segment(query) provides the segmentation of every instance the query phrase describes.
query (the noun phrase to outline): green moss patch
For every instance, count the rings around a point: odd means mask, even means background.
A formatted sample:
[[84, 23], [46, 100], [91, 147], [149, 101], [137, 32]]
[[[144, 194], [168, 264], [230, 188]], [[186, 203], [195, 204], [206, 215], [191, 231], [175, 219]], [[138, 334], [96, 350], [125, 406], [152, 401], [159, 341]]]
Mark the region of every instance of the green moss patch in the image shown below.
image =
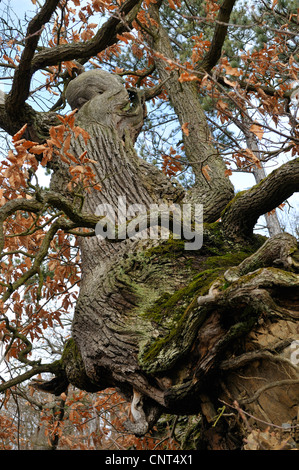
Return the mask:
[[207, 314], [206, 310], [199, 307], [197, 301], [198, 296], [205, 295], [208, 291], [213, 281], [219, 277], [222, 272], [222, 268], [217, 268], [200, 272], [187, 286], [177, 291], [173, 294], [165, 293], [154, 302], [153, 306], [145, 311], [141, 317], [156, 326], [156, 330], [160, 334], [155, 338], [152, 336], [140, 349], [139, 362], [143, 369], [150, 373], [154, 373], [161, 372], [174, 366], [175, 362], [187, 352], [191, 346], [198, 329], [205, 319]]

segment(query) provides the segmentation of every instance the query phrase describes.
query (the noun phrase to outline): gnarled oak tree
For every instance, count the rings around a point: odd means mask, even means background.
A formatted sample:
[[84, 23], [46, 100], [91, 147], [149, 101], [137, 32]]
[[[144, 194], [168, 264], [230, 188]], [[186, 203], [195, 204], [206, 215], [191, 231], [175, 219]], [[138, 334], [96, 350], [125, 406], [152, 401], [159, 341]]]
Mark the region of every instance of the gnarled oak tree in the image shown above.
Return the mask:
[[[288, 233], [280, 233], [269, 238], [254, 235], [254, 227], [259, 217], [275, 209], [299, 189], [298, 127], [293, 120], [287, 143], [293, 157], [248, 190], [236, 194], [227, 173], [226, 162], [214, 140], [211, 126], [203, 109], [202, 96], [213, 92], [224, 122], [236, 118], [221, 94], [222, 89], [247, 119], [246, 94], [253, 93], [269, 111], [271, 97], [277, 105], [276, 120], [284, 103], [290, 104], [291, 87], [277, 90], [247, 77], [229, 64], [222, 55], [235, 0], [207, 1], [206, 20], [213, 32], [208, 42], [196, 36], [192, 63], [182, 63], [166, 23], [164, 2], [127, 0], [119, 4], [90, 1], [81, 16], [87, 25], [88, 14], [112, 10], [111, 15], [95, 33], [73, 41], [66, 37], [71, 9], [66, 1], [46, 0], [28, 25], [26, 38], [19, 46], [21, 53], [13, 69], [12, 87], [0, 105], [0, 126], [12, 136], [16, 154], [11, 153], [2, 170], [2, 193], [0, 242], [3, 274], [1, 285], [1, 335], [8, 352], [13, 345], [17, 348], [16, 357], [27, 366], [26, 372], [1, 384], [1, 391], [43, 372], [53, 372], [53, 380], [35, 385], [58, 396], [70, 385], [92, 392], [116, 386], [131, 404], [131, 417], [126, 424], [128, 430], [139, 436], [148, 432], [163, 413], [180, 415], [201, 413], [201, 433], [199, 447], [232, 449], [241, 447], [244, 434], [243, 420], [224, 416], [215, 422], [218, 408], [224, 404], [242, 417], [243, 410], [254, 417], [253, 428], [263, 429], [267, 425], [282, 427], [283, 422], [295, 427], [298, 410], [298, 366], [291, 353], [298, 340], [299, 253], [296, 238]], [[47, 281], [41, 270], [58, 237], [76, 236], [80, 248], [82, 272], [72, 327], [72, 338], [67, 342], [61, 359], [49, 364], [30, 360], [31, 343], [17, 307], [26, 308], [17, 291], [32, 279], [37, 281], [36, 290], [32, 287], [32, 302], [39, 302]], [[134, 147], [145, 120], [149, 101], [165, 93], [183, 131], [185, 161], [194, 178], [192, 185], [186, 188], [152, 164], [139, 157]], [[150, 71], [136, 73], [136, 77], [144, 79], [153, 72], [160, 81], [150, 87], [126, 84], [117, 73], [101, 68], [88, 69], [87, 62], [122, 40], [134, 40], [133, 31], [137, 31], [135, 47], [144, 48], [151, 59]], [[188, 246], [183, 236], [177, 237], [175, 215], [169, 217], [170, 234], [163, 238], [158, 230], [153, 238], [148, 216], [150, 209], [165, 207], [203, 204], [203, 245], [197, 249]], [[40, 69], [53, 72], [52, 80], [63, 79], [66, 85], [57, 105], [40, 113], [28, 103], [32, 78]], [[62, 22], [56, 28], [56, 41], [50, 47], [38, 46], [43, 30], [57, 11], [62, 12]], [[41, 163], [52, 171], [50, 189], [44, 190], [34, 183], [34, 172]], [[119, 216], [113, 233], [105, 214], [100, 212], [104, 208]], [[12, 263], [16, 254], [25, 260], [13, 274], [4, 262]], [[129, 224], [143, 228], [142, 236], [127, 236]], [[260, 138], [264, 131], [263, 125], [252, 121], [251, 132]], [[57, 109], [66, 101], [73, 111], [63, 117]], [[189, 7], [189, 24], [196, 20], [196, 3]], [[260, 164], [249, 148], [247, 164]], [[288, 25], [288, 32], [298, 19], [293, 14]], [[170, 2], [171, 7], [180, 11], [179, 2]], [[143, 215], [134, 219], [142, 205]], [[52, 271], [58, 270], [58, 263], [53, 261]], [[203, 6], [198, 1], [198, 18]], [[277, 58], [276, 75], [281, 66]], [[128, 213], [133, 204], [137, 212]], [[64, 271], [65, 280], [71, 273]]]

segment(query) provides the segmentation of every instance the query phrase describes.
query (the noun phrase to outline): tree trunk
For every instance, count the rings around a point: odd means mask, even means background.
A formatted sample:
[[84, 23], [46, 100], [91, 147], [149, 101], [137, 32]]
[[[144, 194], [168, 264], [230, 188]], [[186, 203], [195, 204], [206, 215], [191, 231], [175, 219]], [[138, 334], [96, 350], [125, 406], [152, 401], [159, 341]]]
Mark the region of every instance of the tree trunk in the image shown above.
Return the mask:
[[160, 78], [164, 83], [171, 103], [181, 125], [187, 125], [188, 132], [183, 133], [184, 148], [188, 162], [193, 171], [195, 178], [195, 183], [189, 196], [193, 201], [200, 202], [204, 207], [204, 221], [209, 222], [215, 222], [220, 216], [221, 212], [232, 198], [234, 193], [233, 187], [229, 179], [225, 175], [225, 165], [221, 156], [214, 147], [210, 130], [206, 117], [198, 99], [197, 82], [179, 81], [180, 73], [175, 69], [171, 71], [167, 59], [176, 63], [169, 36], [160, 23], [159, 16], [159, 6], [157, 2], [150, 5], [150, 12], [157, 25], [156, 29], [152, 27], [152, 35], [149, 41], [152, 48], [157, 54], [155, 62]]
[[[243, 120], [244, 132], [248, 149], [251, 150], [259, 161], [261, 160], [259, 148], [256, 136], [250, 131], [250, 124], [244, 116]], [[275, 211], [265, 213], [265, 218], [269, 235], [272, 236], [282, 232], [279, 221], [277, 216], [276, 209]], [[260, 183], [266, 176], [266, 173], [262, 163], [260, 163], [260, 167], [254, 166], [252, 171], [255, 179], [256, 183]]]
[[[88, 156], [95, 161], [93, 169], [101, 185], [101, 192], [92, 189], [84, 194], [84, 212], [104, 216], [96, 230], [103, 235], [105, 216], [101, 209], [110, 210], [110, 223], [115, 215], [119, 218], [117, 238], [109, 228], [107, 237], [93, 236], [81, 238], [82, 266], [82, 279], [72, 327], [72, 340], [68, 343], [61, 361], [60, 375], [43, 387], [60, 393], [69, 381], [77, 387], [92, 391], [116, 386], [131, 402], [132, 419], [127, 422], [128, 430], [142, 436], [154, 425], [161, 413], [202, 414], [202, 431], [199, 442], [206, 448], [238, 448], [242, 446], [243, 429], [241, 420], [224, 417], [212, 428], [217, 410], [224, 402], [232, 406], [235, 401], [258, 419], [280, 426], [296, 419], [298, 390], [297, 369], [288, 352], [298, 338], [298, 253], [296, 240], [288, 234], [282, 234], [268, 240], [239, 232], [234, 210], [241, 210], [236, 200], [224, 213], [224, 232], [220, 223], [205, 224], [202, 249], [186, 249], [185, 240], [174, 236], [149, 238], [150, 230], [146, 224], [141, 236], [120, 238], [122, 223], [132, 204], [144, 214], [155, 204], [182, 205], [191, 198], [157, 169], [139, 158], [134, 149], [134, 141], [142, 124], [145, 110], [141, 91], [125, 90], [117, 78], [105, 72], [93, 71], [81, 75], [69, 85], [67, 97], [73, 108], [79, 108], [76, 122], [92, 136], [87, 145]], [[52, 180], [52, 189], [62, 191], [66, 187], [65, 172], [56, 172]], [[73, 149], [78, 156], [87, 149], [84, 140], [73, 140]], [[199, 202], [197, 186], [191, 199]], [[276, 382], [264, 391], [260, 388], [270, 382]], [[232, 225], [232, 238], [229, 234], [229, 220]], [[253, 426], [262, 427], [260, 421], [255, 421]], [[230, 437], [233, 426], [236, 439]]]

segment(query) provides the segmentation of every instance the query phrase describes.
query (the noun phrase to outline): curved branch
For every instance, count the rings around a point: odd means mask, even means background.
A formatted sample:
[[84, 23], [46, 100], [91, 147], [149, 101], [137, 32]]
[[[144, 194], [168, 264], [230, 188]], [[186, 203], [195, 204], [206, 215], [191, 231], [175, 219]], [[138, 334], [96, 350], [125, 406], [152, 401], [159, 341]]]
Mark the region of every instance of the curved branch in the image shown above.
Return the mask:
[[118, 16], [113, 16], [107, 20], [97, 33], [94, 38], [84, 43], [76, 43], [64, 45], [59, 45], [56, 47], [43, 50], [34, 54], [42, 28], [47, 23], [58, 4], [60, 0], [47, 0], [43, 8], [30, 23], [27, 32], [26, 46], [23, 52], [19, 66], [15, 73], [12, 88], [6, 100], [6, 109], [7, 113], [17, 116], [20, 109], [28, 98], [30, 85], [33, 74], [37, 71], [47, 66], [56, 65], [61, 62], [80, 58], [82, 63], [86, 62], [89, 58], [97, 54], [117, 41], [117, 35], [122, 32], [127, 30], [128, 25], [137, 13], [140, 4], [140, 0], [128, 0], [120, 7]]
[[132, 22], [138, 11], [141, 1], [139, 0], [128, 0], [120, 7], [118, 16], [111, 16], [103, 25], [92, 39], [83, 43], [75, 43], [56, 46], [54, 49], [45, 49], [37, 53], [32, 62], [32, 68], [31, 72], [34, 73], [38, 70], [44, 67], [54, 65], [62, 61], [66, 61], [74, 59], [83, 59], [79, 62], [83, 64], [91, 57], [96, 55], [103, 50], [117, 42], [117, 35], [128, 30], [128, 26]]
[[0, 385], [0, 393], [5, 391], [14, 386], [24, 382], [25, 381], [36, 375], [47, 372], [51, 373], [55, 373], [57, 374], [59, 370], [59, 361], [55, 361], [54, 363], [46, 364], [40, 364], [36, 365], [29, 370], [1, 384]]
[[299, 368], [288, 359], [280, 355], [274, 354], [268, 350], [263, 350], [259, 351], [252, 351], [244, 353], [239, 356], [228, 359], [222, 361], [220, 365], [220, 369], [225, 370], [231, 370], [238, 369], [251, 362], [258, 360], [263, 360], [263, 359], [275, 362], [282, 363], [286, 364], [291, 367], [297, 372], [299, 371]]
[[0, 128], [12, 136], [18, 132], [27, 123], [27, 128], [24, 134], [24, 138], [40, 143], [44, 143], [47, 138], [49, 138], [49, 128], [52, 126], [58, 125], [60, 122], [55, 112], [39, 112], [34, 110], [31, 106], [26, 103], [24, 103], [18, 114], [10, 114], [7, 110], [6, 105], [0, 102]]
[[[242, 89], [248, 92], [261, 93], [261, 92], [265, 94], [272, 97], [277, 96], [280, 96], [285, 99], [290, 100], [291, 96], [295, 89], [288, 90], [281, 92], [279, 89], [279, 95], [277, 88], [266, 85], [259, 83], [258, 84], [250, 83], [249, 80], [243, 79], [242, 80], [237, 77], [234, 77], [234, 82], [237, 82], [238, 86]], [[234, 88], [227, 80], [226, 82], [222, 76], [217, 76], [216, 82], [223, 87], [232, 89]]]
[[260, 216], [272, 210], [277, 207], [299, 189], [299, 157], [282, 165], [271, 173], [259, 183], [248, 190], [240, 192], [236, 196], [228, 205], [222, 214], [222, 226], [226, 235], [230, 238], [243, 240], [251, 236], [253, 231], [254, 226]]

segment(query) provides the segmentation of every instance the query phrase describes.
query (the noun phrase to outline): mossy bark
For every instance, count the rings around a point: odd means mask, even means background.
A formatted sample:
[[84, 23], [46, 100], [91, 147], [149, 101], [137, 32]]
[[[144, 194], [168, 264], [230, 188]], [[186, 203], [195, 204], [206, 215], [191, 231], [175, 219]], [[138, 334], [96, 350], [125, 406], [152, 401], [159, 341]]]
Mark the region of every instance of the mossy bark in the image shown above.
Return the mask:
[[[72, 342], [68, 344], [61, 363], [63, 380], [90, 391], [116, 387], [132, 402], [131, 411], [136, 420], [128, 424], [128, 429], [138, 435], [146, 433], [156, 422], [161, 413], [201, 415], [201, 441], [206, 448], [215, 448], [215, 438], [221, 449], [242, 446], [242, 423], [234, 424], [235, 439], [228, 438], [232, 425], [231, 420], [224, 417], [213, 427], [219, 404], [243, 401], [247, 411], [252, 414], [256, 412], [250, 395], [259, 393], [260, 377], [268, 381], [274, 367], [273, 376], [278, 379], [277, 368], [281, 361], [279, 380], [288, 380], [289, 399], [285, 400], [285, 389], [278, 386], [267, 390], [268, 398], [260, 407], [270, 424], [280, 425], [292, 420], [297, 412], [295, 368], [293, 364], [282, 359], [286, 348], [297, 340], [298, 302], [298, 253], [296, 239], [285, 234], [267, 241], [264, 237], [231, 237], [224, 221], [204, 225], [203, 244], [199, 250], [186, 250], [184, 240], [139, 238], [114, 241], [97, 237], [83, 238], [80, 242], [82, 257], [82, 279], [72, 327]], [[89, 99], [78, 112], [77, 123], [88, 131], [91, 137], [87, 145], [79, 139], [73, 140], [73, 150], [80, 156], [86, 149], [95, 163], [93, 169], [102, 187], [101, 191], [90, 190], [84, 197], [84, 213], [95, 214], [99, 205], [109, 203], [114, 210], [118, 210], [119, 196], [125, 196], [127, 204], [143, 204], [147, 209], [153, 203], [184, 203], [185, 192], [159, 171], [139, 158], [133, 148], [144, 110], [140, 95], [131, 103], [129, 93], [116, 81]], [[281, 401], [278, 415], [271, 414], [271, 389]], [[52, 190], [63, 181], [57, 172], [52, 183]], [[262, 369], [253, 363], [252, 358], [263, 357]], [[267, 333], [277, 328], [279, 332], [276, 336]]]

